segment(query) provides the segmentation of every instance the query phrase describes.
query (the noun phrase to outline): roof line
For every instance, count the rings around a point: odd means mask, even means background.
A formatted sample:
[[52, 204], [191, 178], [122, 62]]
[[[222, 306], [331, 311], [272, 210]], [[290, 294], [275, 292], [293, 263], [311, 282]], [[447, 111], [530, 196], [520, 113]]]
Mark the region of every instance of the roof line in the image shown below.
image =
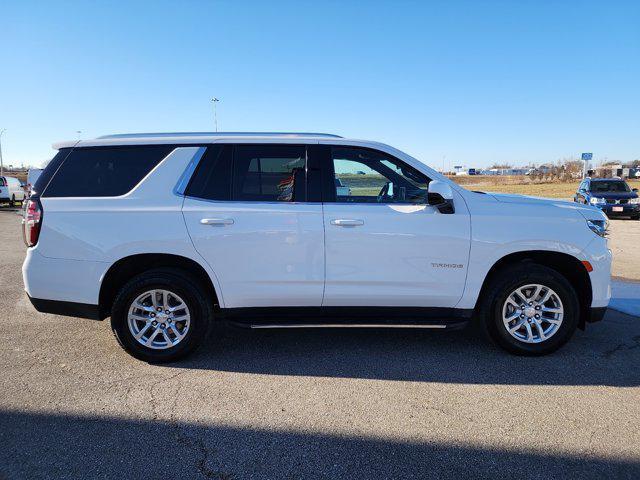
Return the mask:
[[149, 137], [161, 138], [165, 137], [182, 136], [218, 136], [222, 137], [227, 136], [254, 136], [275, 137], [279, 136], [300, 137], [310, 137], [344, 138], [338, 135], [323, 133], [301, 132], [169, 132], [165, 133], [137, 133], [119, 134], [105, 135], [96, 138], [99, 139], [111, 139], [126, 138]]

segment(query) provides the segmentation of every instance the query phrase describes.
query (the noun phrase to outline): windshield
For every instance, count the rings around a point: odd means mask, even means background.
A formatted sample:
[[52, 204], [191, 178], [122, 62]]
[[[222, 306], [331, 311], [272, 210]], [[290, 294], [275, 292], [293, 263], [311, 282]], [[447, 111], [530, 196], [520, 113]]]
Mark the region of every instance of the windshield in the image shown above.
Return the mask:
[[625, 182], [621, 181], [600, 181], [596, 182], [592, 182], [591, 187], [591, 192], [630, 192], [630, 188]]

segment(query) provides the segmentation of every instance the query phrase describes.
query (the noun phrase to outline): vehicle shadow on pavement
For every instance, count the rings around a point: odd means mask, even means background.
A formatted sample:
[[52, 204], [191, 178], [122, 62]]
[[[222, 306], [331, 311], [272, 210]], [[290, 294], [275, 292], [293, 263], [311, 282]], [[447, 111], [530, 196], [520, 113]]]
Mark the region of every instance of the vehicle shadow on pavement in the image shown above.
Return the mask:
[[229, 330], [217, 339], [216, 334], [191, 357], [168, 365], [175, 368], [215, 370], [259, 374], [334, 377], [471, 384], [534, 385], [585, 385], [640, 386], [640, 322], [637, 318], [611, 311], [601, 323], [588, 325], [586, 332], [578, 331], [567, 345], [554, 354], [541, 357], [519, 357], [508, 354], [484, 340], [481, 333], [470, 328], [462, 331], [447, 332], [406, 330], [369, 330], [363, 329], [251, 331], [239, 329]]
[[208, 425], [170, 421], [142, 421], [104, 417], [87, 417], [53, 414], [28, 414], [11, 411], [0, 411], [0, 478], [100, 478], [111, 479], [204, 478], [227, 479], [253, 478], [270, 479], [295, 478], [338, 478], [353, 479], [392, 478], [559, 478], [639, 478], [640, 462], [631, 460], [607, 459], [547, 452], [541, 453], [525, 448], [514, 451], [454, 444], [411, 442], [339, 435]]

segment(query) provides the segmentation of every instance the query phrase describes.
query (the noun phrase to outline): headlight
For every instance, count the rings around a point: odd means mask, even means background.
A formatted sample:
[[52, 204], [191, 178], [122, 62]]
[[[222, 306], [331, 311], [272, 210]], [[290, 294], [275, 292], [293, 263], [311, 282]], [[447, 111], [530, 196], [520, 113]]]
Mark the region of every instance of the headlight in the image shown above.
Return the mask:
[[590, 203], [593, 205], [606, 204], [606, 202], [605, 198], [593, 197], [590, 198]]
[[629, 199], [628, 203], [631, 204], [640, 204], [640, 197], [635, 197], [637, 198], [633, 198]]
[[608, 220], [587, 220], [587, 224], [590, 229], [596, 234], [604, 238], [607, 234], [608, 224]]

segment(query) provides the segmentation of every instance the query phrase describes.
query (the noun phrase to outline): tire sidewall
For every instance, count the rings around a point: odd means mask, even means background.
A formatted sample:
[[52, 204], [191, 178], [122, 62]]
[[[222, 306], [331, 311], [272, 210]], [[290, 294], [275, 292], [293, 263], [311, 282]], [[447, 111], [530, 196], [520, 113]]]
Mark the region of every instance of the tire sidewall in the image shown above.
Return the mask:
[[[173, 361], [186, 355], [195, 349], [207, 333], [210, 313], [202, 291], [199, 286], [191, 282], [186, 278], [171, 272], [159, 271], [147, 273], [133, 279], [125, 285], [117, 295], [112, 308], [111, 325], [116, 338], [126, 351], [136, 358], [152, 363], [160, 363]], [[189, 309], [190, 317], [190, 326], [186, 336], [177, 346], [166, 349], [153, 349], [142, 345], [133, 336], [129, 329], [128, 322], [128, 314], [131, 304], [140, 295], [152, 289], [163, 289], [171, 292], [181, 297]]]
[[[571, 338], [578, 324], [579, 304], [575, 291], [566, 279], [553, 270], [539, 266], [533, 265], [525, 269], [519, 269], [509, 275], [504, 275], [504, 279], [496, 284], [492, 301], [488, 313], [488, 317], [485, 321], [487, 332], [494, 341], [504, 348], [513, 353], [525, 355], [541, 355], [553, 352], [562, 346]], [[560, 298], [564, 309], [563, 320], [557, 332], [549, 339], [540, 343], [530, 344], [518, 340], [511, 335], [505, 327], [502, 318], [503, 306], [508, 296], [519, 287], [536, 283], [553, 289]]]

